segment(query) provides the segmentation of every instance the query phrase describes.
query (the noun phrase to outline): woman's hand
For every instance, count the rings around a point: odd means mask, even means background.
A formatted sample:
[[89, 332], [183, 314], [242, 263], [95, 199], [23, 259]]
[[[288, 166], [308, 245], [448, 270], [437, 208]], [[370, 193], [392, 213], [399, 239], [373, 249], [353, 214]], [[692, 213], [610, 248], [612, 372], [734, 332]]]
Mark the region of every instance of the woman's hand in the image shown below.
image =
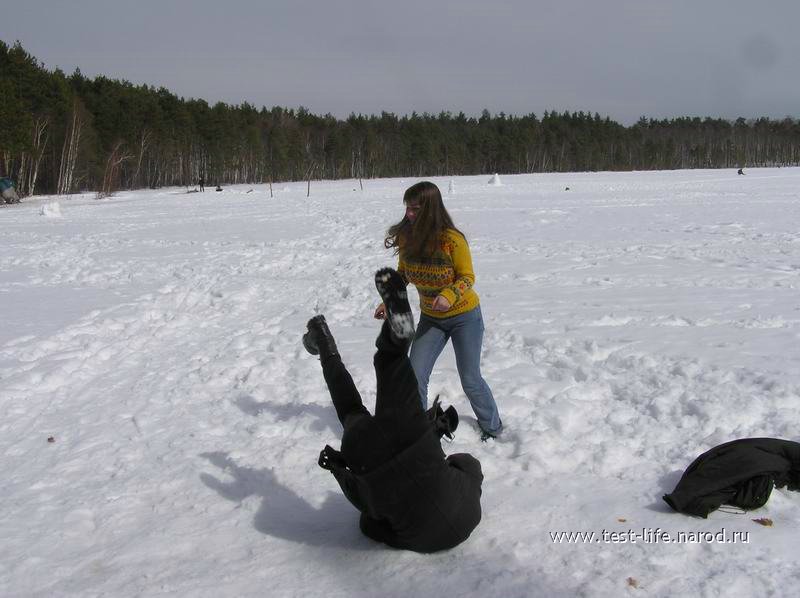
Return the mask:
[[381, 303], [376, 309], [374, 313], [374, 318], [380, 320], [381, 320], [385, 319], [386, 315], [386, 308], [384, 303]]
[[432, 304], [431, 309], [434, 311], [444, 312], [450, 309], [451, 305], [448, 299], [442, 295], [438, 295], [434, 300]]

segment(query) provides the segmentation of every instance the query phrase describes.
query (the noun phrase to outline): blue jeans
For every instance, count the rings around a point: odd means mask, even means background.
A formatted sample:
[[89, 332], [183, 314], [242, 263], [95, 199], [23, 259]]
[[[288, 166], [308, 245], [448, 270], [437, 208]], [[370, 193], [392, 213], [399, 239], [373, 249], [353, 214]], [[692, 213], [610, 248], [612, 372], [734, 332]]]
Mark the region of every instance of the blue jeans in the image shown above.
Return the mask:
[[410, 360], [419, 385], [419, 391], [424, 409], [427, 409], [427, 394], [429, 379], [434, 365], [449, 339], [451, 339], [456, 359], [457, 368], [463, 389], [470, 403], [482, 430], [492, 433], [498, 433], [502, 427], [496, 403], [491, 391], [480, 372], [480, 362], [484, 325], [480, 305], [468, 312], [447, 318], [439, 319], [421, 315], [411, 349]]

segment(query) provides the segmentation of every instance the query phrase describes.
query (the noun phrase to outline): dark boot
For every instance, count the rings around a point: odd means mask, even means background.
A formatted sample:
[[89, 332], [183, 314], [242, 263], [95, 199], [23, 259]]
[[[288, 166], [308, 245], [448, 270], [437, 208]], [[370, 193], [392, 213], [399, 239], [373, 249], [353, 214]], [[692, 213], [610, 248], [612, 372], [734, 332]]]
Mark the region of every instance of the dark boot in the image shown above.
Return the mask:
[[390, 325], [392, 333], [397, 340], [408, 341], [414, 336], [415, 330], [414, 318], [407, 297], [406, 285], [399, 273], [391, 268], [384, 268], [377, 271], [375, 275], [375, 281], [376, 287], [386, 308], [386, 318]]
[[321, 360], [338, 355], [338, 350], [336, 346], [335, 341], [326, 322], [324, 315], [319, 315], [310, 319], [307, 324], [308, 332], [305, 333], [302, 338], [303, 345], [308, 352], [313, 355], [319, 355]]
[[502, 420], [500, 420], [500, 426], [498, 430], [494, 432], [490, 432], [481, 428], [480, 440], [483, 442], [486, 442], [491, 439], [493, 440], [497, 438], [500, 434], [502, 432], [503, 428]]

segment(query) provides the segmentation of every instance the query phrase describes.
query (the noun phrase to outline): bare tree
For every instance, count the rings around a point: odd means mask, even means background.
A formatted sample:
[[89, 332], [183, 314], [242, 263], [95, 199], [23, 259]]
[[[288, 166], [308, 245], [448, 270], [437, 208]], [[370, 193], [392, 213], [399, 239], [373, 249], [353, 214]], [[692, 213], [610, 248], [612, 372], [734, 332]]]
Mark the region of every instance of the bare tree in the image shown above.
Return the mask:
[[102, 186], [100, 190], [97, 194], [97, 198], [100, 199], [113, 195], [116, 185], [120, 166], [125, 162], [133, 158], [133, 155], [124, 150], [124, 141], [118, 141], [114, 146], [106, 162]]
[[137, 162], [135, 171], [132, 180], [132, 184], [134, 187], [139, 185], [139, 177], [142, 165], [143, 158], [152, 140], [152, 132], [146, 127], [141, 130], [139, 141], [139, 146], [137, 154]]
[[28, 171], [27, 179], [23, 181], [24, 187], [22, 191], [26, 195], [34, 195], [35, 188], [41, 162], [44, 155], [49, 136], [47, 131], [50, 121], [49, 117], [42, 116], [37, 118], [34, 123], [32, 153], [32, 161]]
[[308, 167], [306, 173], [306, 177], [308, 181], [307, 192], [307, 197], [311, 196], [310, 195], [310, 187], [311, 177], [313, 173], [316, 168], [316, 164], [315, 162], [311, 162], [311, 163]]
[[57, 187], [57, 194], [62, 195], [69, 194], [72, 188], [75, 168], [77, 161], [82, 131], [84, 123], [80, 105], [76, 99], [73, 106], [72, 118], [65, 137], [64, 144], [62, 148]]

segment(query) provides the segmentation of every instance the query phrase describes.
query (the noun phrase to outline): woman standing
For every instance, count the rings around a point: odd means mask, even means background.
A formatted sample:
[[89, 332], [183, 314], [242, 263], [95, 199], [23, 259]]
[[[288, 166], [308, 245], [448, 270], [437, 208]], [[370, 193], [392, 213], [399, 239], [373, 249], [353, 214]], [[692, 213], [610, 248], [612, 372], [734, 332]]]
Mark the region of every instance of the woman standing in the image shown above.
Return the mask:
[[[427, 409], [427, 390], [431, 372], [448, 339], [452, 340], [459, 375], [463, 389], [470, 402], [482, 432], [481, 439], [495, 438], [502, 431], [502, 424], [492, 392], [480, 373], [480, 362], [484, 325], [477, 293], [472, 289], [475, 279], [469, 247], [464, 236], [455, 226], [443, 203], [440, 191], [434, 183], [424, 181], [407, 188], [403, 199], [406, 209], [403, 219], [389, 228], [385, 242], [386, 248], [394, 248], [399, 257], [398, 271], [406, 281], [415, 285], [420, 298], [421, 315], [411, 349], [410, 360], [418, 382], [423, 408]], [[386, 311], [382, 303], [375, 311], [375, 318], [384, 319]]]

